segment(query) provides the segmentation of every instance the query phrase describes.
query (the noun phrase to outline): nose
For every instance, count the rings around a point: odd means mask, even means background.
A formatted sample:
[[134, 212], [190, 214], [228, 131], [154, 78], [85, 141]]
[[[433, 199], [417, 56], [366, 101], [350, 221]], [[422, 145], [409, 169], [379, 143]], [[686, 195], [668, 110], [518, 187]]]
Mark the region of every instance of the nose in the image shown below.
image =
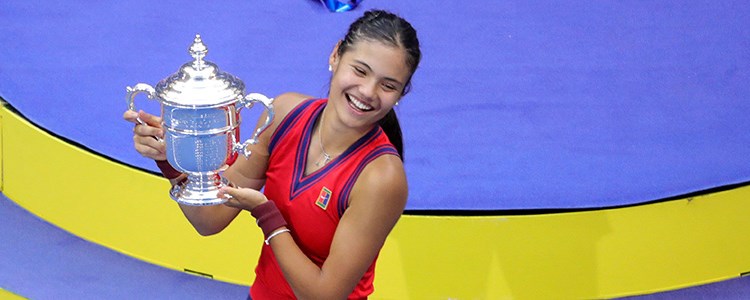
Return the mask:
[[361, 91], [363, 96], [367, 97], [369, 99], [373, 99], [377, 93], [378, 84], [377, 80], [368, 80], [364, 83], [363, 83]]

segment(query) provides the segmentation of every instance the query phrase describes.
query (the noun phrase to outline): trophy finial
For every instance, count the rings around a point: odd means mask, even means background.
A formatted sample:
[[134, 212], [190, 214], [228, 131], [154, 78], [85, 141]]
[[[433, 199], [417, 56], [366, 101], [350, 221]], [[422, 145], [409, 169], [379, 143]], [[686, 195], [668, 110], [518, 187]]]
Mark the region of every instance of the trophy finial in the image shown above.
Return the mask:
[[200, 34], [196, 34], [194, 41], [189, 50], [190, 55], [195, 59], [194, 65], [198, 70], [202, 69], [203, 63], [203, 59], [206, 55], [208, 51], [206, 46], [203, 43], [201, 39]]

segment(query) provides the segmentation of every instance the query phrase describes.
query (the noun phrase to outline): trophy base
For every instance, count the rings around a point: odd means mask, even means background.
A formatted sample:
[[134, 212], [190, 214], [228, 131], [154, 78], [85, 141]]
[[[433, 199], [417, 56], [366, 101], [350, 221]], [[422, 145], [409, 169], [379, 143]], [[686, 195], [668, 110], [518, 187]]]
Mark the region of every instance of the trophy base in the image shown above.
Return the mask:
[[205, 206], [224, 204], [228, 199], [217, 197], [219, 189], [225, 186], [233, 186], [229, 181], [218, 174], [207, 175], [203, 174], [198, 176], [188, 175], [187, 179], [173, 186], [170, 191], [170, 195], [172, 199], [181, 204], [192, 206]]

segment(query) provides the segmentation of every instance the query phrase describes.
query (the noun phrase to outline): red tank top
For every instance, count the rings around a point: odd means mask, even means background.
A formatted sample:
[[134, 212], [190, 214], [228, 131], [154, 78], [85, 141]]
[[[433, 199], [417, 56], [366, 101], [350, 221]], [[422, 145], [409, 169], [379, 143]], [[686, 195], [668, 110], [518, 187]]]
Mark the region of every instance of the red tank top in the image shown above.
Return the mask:
[[[308, 175], [304, 174], [313, 126], [328, 101], [324, 99], [304, 101], [291, 111], [281, 122], [272, 136], [269, 146], [270, 155], [264, 194], [271, 200], [275, 202], [287, 222], [293, 238], [302, 251], [318, 266], [322, 266], [328, 255], [333, 236], [340, 219], [348, 206], [350, 193], [358, 176], [367, 164], [379, 156], [387, 154], [399, 155], [380, 127], [376, 126], [353, 144], [345, 151], [322, 168]], [[283, 275], [270, 246], [263, 245], [256, 271], [256, 279], [251, 288], [252, 299], [295, 299], [294, 294]], [[348, 298], [351, 299], [365, 298], [373, 292], [373, 286], [375, 259]]]

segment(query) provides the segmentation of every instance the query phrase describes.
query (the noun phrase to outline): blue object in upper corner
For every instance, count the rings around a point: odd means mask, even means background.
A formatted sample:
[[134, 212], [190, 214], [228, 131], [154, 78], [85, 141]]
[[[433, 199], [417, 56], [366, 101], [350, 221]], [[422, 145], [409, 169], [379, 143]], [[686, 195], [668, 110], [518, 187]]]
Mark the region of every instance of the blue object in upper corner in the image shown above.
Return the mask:
[[355, 8], [358, 4], [362, 2], [362, 0], [343, 1], [331, 0], [321, 0], [322, 3], [332, 12], [343, 12], [351, 10]]

